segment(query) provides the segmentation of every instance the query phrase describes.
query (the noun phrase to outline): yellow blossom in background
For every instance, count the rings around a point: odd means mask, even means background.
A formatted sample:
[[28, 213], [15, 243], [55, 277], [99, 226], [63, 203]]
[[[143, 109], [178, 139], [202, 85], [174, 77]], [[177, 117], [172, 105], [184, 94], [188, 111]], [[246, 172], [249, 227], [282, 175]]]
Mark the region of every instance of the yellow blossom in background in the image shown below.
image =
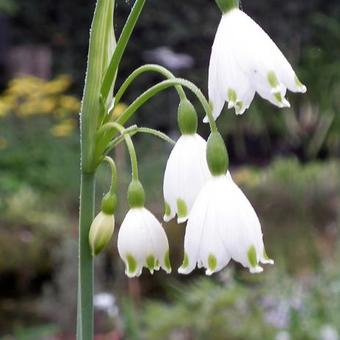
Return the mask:
[[4, 100], [0, 100], [0, 118], [1, 118], [7, 115], [10, 110], [11, 106]]
[[60, 107], [66, 111], [71, 112], [79, 112], [80, 108], [80, 102], [78, 98], [74, 96], [68, 95], [64, 95], [60, 97], [59, 102]]
[[240, 168], [233, 172], [233, 176], [234, 180], [238, 185], [242, 186], [253, 187], [257, 185], [259, 181], [259, 177], [255, 172], [250, 170], [251, 169], [244, 168]]
[[[52, 80], [48, 81], [36, 77], [30, 76], [19, 77], [10, 81], [7, 88], [0, 96], [0, 119], [12, 114], [19, 118], [26, 119], [36, 116], [49, 116], [54, 126], [50, 129], [53, 136], [61, 137], [69, 135], [75, 128], [80, 108], [80, 100], [75, 96], [66, 94], [72, 83], [71, 77], [67, 75], [61, 75]], [[70, 116], [74, 114], [74, 118], [65, 118]]]
[[69, 135], [75, 129], [76, 125], [75, 120], [73, 119], [67, 119], [52, 127], [50, 130], [52, 135], [56, 136], [57, 137], [65, 137]]
[[43, 89], [46, 93], [51, 95], [56, 94], [61, 94], [65, 92], [70, 86], [72, 82], [72, 78], [70, 76], [66, 75], [61, 75], [54, 80], [47, 82], [43, 85]]

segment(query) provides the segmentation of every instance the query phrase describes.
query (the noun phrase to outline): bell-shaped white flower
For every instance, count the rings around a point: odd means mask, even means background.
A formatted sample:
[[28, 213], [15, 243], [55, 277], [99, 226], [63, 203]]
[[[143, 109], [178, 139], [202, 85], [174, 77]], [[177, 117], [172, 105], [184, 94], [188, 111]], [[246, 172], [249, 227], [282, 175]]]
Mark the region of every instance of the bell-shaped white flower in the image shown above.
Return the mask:
[[196, 266], [206, 268], [206, 274], [209, 275], [220, 270], [228, 264], [231, 258], [240, 263], [245, 267], [248, 267], [251, 273], [257, 273], [263, 270], [259, 265], [259, 262], [273, 264], [266, 254], [263, 242], [260, 222], [252, 206], [246, 197], [240, 189], [233, 181], [228, 171], [227, 175], [223, 175], [212, 177], [204, 186], [196, 200], [189, 216], [185, 237], [185, 254], [183, 264], [179, 269], [179, 273], [186, 274], [190, 273]]
[[114, 231], [115, 220], [113, 214], [108, 214], [102, 211], [95, 217], [90, 227], [89, 238], [89, 242], [91, 250], [93, 256], [98, 255], [107, 245], [111, 239]]
[[207, 180], [211, 177], [206, 160], [206, 142], [202, 137], [197, 134], [185, 134], [179, 138], [168, 159], [164, 176], [163, 188], [165, 203], [165, 211], [164, 220], [167, 222], [177, 215], [178, 219], [178, 223], [182, 223], [186, 221], [193, 204], [200, 190]]
[[262, 97], [278, 107], [289, 107], [290, 105], [285, 96], [288, 89], [293, 92], [306, 92], [306, 87], [300, 82], [290, 64], [280, 50], [263, 29], [246, 14], [237, 8], [233, 8], [223, 14], [213, 43], [209, 68], [209, 97], [213, 107], [213, 114], [216, 119], [220, 114], [225, 102], [228, 102], [228, 108], [234, 108], [237, 114], [243, 114], [250, 105], [256, 92]]
[[118, 235], [118, 251], [120, 256], [125, 263], [126, 267], [125, 273], [129, 277], [134, 277], [139, 276], [142, 272], [143, 267], [147, 267], [152, 274], [156, 270], [163, 269], [168, 273], [172, 272], [169, 259], [169, 246], [166, 234], [163, 228], [157, 219], [150, 211], [143, 207], [137, 208], [131, 208], [127, 214], [120, 228]]

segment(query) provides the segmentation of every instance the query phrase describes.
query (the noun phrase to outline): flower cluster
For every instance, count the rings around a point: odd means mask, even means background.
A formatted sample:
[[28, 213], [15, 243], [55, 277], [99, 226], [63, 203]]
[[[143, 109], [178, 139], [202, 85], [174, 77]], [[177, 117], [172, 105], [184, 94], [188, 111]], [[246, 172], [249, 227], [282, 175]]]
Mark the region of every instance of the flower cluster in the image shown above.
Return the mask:
[[[260, 264], [274, 264], [265, 251], [260, 221], [250, 202], [233, 180], [229, 168], [229, 159], [224, 141], [217, 129], [215, 121], [220, 114], [225, 102], [239, 114], [244, 113], [249, 107], [256, 93], [278, 107], [286, 107], [290, 105], [285, 96], [288, 89], [294, 92], [305, 92], [306, 88], [299, 80], [288, 61], [270, 38], [254, 21], [238, 8], [238, 0], [215, 0], [223, 13], [212, 49], [209, 71], [209, 95], [211, 106], [207, 103], [206, 119], [210, 124], [211, 133], [207, 141], [197, 133], [198, 121], [196, 110], [184, 94], [180, 93], [181, 99], [178, 110], [178, 123], [181, 135], [170, 154], [165, 170], [163, 186], [165, 211], [163, 221], [168, 222], [177, 215], [177, 223], [187, 222], [184, 244], [184, 260], [178, 272], [182, 274], [190, 274], [196, 267], [205, 269], [206, 275], [210, 275], [223, 269], [233, 259], [254, 274], [264, 271]], [[132, 180], [128, 190], [128, 200], [130, 209], [122, 223], [118, 235], [118, 251], [126, 267], [125, 274], [130, 277], [139, 276], [145, 266], [151, 273], [161, 268], [170, 274], [169, 245], [166, 234], [161, 224], [151, 212], [145, 208], [145, 196], [143, 187], [138, 178], [137, 161], [131, 138], [118, 123], [109, 123], [107, 127], [113, 127], [121, 131], [127, 143], [132, 163]], [[103, 201], [102, 210], [92, 224], [90, 234], [90, 244], [94, 254], [98, 253], [107, 243], [113, 232], [115, 197], [111, 190], [109, 195]], [[107, 131], [102, 127], [103, 140], [107, 139]], [[177, 81], [176, 85], [189, 85], [184, 81]]]

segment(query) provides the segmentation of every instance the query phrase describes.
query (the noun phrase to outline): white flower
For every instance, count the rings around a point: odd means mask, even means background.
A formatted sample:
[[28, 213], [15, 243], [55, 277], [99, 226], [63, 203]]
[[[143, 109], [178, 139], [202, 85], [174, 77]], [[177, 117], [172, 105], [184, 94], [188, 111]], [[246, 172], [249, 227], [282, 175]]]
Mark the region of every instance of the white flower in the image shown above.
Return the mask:
[[165, 211], [164, 220], [167, 222], [173, 218], [177, 214], [179, 223], [185, 222], [196, 198], [200, 190], [206, 181], [211, 177], [206, 160], [206, 142], [202, 137], [197, 134], [187, 134], [180, 137], [173, 149], [169, 157], [166, 167], [164, 178], [163, 188], [165, 203]]
[[125, 274], [130, 277], [140, 276], [143, 267], [147, 267], [152, 274], [154, 270], [159, 270], [161, 266], [167, 273], [171, 272], [169, 257], [169, 244], [164, 229], [152, 213], [143, 207], [141, 208], [133, 208], [129, 210], [120, 228], [118, 236], [118, 251], [120, 256], [125, 263], [126, 267]]
[[90, 227], [89, 236], [89, 242], [90, 246], [93, 256], [98, 255], [107, 245], [111, 239], [114, 231], [115, 220], [113, 214], [108, 214], [100, 211], [93, 221]]
[[178, 273], [186, 274], [190, 273], [196, 266], [206, 268], [206, 274], [209, 275], [220, 270], [228, 264], [231, 258], [240, 263], [245, 267], [248, 267], [251, 273], [257, 273], [263, 270], [259, 265], [259, 262], [266, 263], [274, 263], [267, 256], [264, 247], [260, 223], [254, 210], [247, 198], [239, 188], [233, 181], [229, 173], [226, 175], [222, 175], [214, 177], [206, 183], [196, 200], [189, 217], [185, 237], [185, 254], [183, 263]]
[[246, 14], [237, 8], [235, 8], [223, 14], [217, 31], [212, 49], [209, 68], [209, 97], [213, 107], [213, 114], [216, 119], [220, 114], [225, 102], [228, 102], [228, 108], [235, 108], [236, 114], [242, 114], [250, 106], [256, 91], [262, 97], [278, 107], [290, 107], [289, 103], [285, 98], [287, 88], [294, 92], [306, 92], [306, 87], [300, 82], [288, 61], [276, 45], [260, 26], [256, 23]]

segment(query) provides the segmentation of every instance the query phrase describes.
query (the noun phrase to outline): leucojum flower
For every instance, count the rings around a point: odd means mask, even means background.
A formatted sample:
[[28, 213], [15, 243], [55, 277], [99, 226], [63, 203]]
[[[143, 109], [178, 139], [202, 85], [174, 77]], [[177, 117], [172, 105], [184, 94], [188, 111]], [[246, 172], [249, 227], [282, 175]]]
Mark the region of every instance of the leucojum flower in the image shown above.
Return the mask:
[[206, 142], [201, 136], [197, 134], [197, 116], [194, 106], [187, 100], [181, 100], [178, 111], [178, 122], [182, 135], [178, 140], [171, 153], [167, 162], [164, 178], [163, 188], [165, 203], [165, 209], [164, 220], [168, 223], [177, 213], [178, 223], [182, 223], [186, 221], [193, 204], [199, 192], [204, 184], [210, 176], [206, 160]]
[[237, 114], [243, 114], [249, 107], [256, 93], [273, 104], [281, 108], [291, 106], [285, 96], [288, 89], [293, 92], [306, 92], [306, 88], [299, 80], [290, 64], [276, 45], [263, 29], [246, 14], [238, 8], [238, 0], [215, 0], [223, 12], [222, 18], [218, 27], [212, 49], [209, 68], [209, 98], [212, 104], [215, 120], [220, 114], [225, 102], [228, 102], [228, 109], [234, 108]]
[[258, 273], [263, 270], [259, 263], [267, 263], [272, 264], [273, 260], [268, 258], [264, 247], [260, 222], [252, 206], [241, 190], [233, 181], [229, 172], [227, 172], [228, 164], [227, 150], [221, 136], [218, 132], [213, 132], [208, 140], [207, 151], [207, 158], [212, 177], [204, 186], [200, 192], [193, 206], [189, 216], [185, 236], [185, 254], [183, 264], [179, 269], [179, 273], [186, 274], [190, 273], [196, 266], [206, 268], [206, 276], [218, 271], [223, 268], [233, 259], [249, 269], [251, 273]]
[[126, 268], [125, 272], [128, 277], [135, 277], [141, 275], [143, 267], [148, 268], [151, 273], [162, 268], [169, 274], [171, 270], [169, 256], [169, 244], [164, 229], [154, 215], [144, 207], [144, 190], [140, 183], [133, 180], [129, 186], [128, 197], [130, 208], [120, 228], [118, 236], [118, 248], [119, 254], [125, 263]]

